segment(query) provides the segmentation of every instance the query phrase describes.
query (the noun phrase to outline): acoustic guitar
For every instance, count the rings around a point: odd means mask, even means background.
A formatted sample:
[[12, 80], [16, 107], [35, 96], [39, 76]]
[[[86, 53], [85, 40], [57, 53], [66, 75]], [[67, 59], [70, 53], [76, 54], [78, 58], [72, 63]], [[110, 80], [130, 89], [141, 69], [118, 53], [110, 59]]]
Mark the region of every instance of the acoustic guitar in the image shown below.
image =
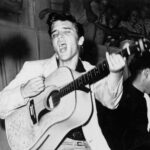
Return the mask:
[[[83, 125], [87, 123], [90, 119], [92, 115], [93, 110], [93, 106], [91, 98], [91, 94], [90, 85], [103, 78], [109, 74], [109, 69], [108, 64], [106, 60], [104, 60], [94, 68], [86, 73], [81, 74], [70, 69], [66, 67], [62, 67], [47, 77], [45, 81], [46, 88], [43, 92], [36, 96], [25, 106], [19, 108], [6, 119], [7, 136], [9, 144], [12, 150], [55, 150], [59, 145], [68, 132], [75, 128]], [[141, 54], [145, 51], [149, 51], [149, 41], [145, 39], [141, 39], [128, 47], [118, 52], [118, 53], [125, 57], [127, 57], [132, 54], [139, 53]]]

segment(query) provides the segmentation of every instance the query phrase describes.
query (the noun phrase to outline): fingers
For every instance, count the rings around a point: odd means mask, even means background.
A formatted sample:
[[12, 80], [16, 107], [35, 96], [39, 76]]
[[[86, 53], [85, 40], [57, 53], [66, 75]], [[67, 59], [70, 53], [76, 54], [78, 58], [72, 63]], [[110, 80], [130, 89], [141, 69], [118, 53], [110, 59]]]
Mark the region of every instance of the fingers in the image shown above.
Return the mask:
[[115, 72], [119, 71], [124, 68], [125, 64], [125, 60], [127, 59], [123, 58], [120, 54], [116, 54], [112, 53], [114, 54], [108, 54], [110, 53], [106, 52], [106, 59], [107, 59], [110, 71]]
[[44, 90], [45, 86], [45, 82], [44, 84], [45, 78], [43, 76], [39, 76], [35, 78], [30, 80], [30, 83], [32, 87], [33, 88], [40, 91], [40, 90]]
[[36, 92], [40, 92], [44, 90], [45, 88], [45, 81], [44, 83], [45, 79], [43, 76], [39, 76], [33, 79], [32, 80], [31, 82], [33, 90], [35, 90], [35, 92], [38, 91]]
[[21, 86], [21, 92], [24, 98], [28, 97], [32, 97], [35, 96], [39, 94], [43, 91], [44, 91], [45, 87], [45, 78], [43, 76], [40, 76], [36, 77], [30, 80], [25, 84]]

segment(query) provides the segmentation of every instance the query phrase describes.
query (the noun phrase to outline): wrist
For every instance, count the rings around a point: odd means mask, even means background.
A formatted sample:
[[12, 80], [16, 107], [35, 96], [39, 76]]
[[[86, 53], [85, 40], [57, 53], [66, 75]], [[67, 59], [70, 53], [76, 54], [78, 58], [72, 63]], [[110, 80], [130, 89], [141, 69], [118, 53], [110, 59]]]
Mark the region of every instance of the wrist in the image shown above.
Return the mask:
[[24, 89], [25, 84], [21, 84], [20, 89], [21, 94], [24, 99], [29, 98]]
[[24, 84], [21, 84], [20, 89], [21, 95], [23, 99], [25, 104], [27, 104], [30, 99], [30, 97], [26, 96], [25, 92], [24, 91]]
[[118, 71], [120, 72], [110, 72], [110, 82], [112, 86], [112, 88], [117, 86], [121, 79], [122, 79], [123, 75], [123, 71]]

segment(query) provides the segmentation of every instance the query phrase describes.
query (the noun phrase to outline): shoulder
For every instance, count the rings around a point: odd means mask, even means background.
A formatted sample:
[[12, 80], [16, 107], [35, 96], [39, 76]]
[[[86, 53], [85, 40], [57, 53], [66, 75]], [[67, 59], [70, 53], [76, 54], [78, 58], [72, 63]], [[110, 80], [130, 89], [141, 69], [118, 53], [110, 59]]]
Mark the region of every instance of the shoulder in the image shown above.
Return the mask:
[[39, 70], [41, 70], [39, 71], [43, 70], [43, 68], [48, 60], [35, 60], [33, 61], [27, 61], [24, 63], [22, 68], [21, 71], [27, 71], [28, 73], [31, 72], [35, 72]]
[[[30, 77], [31, 75], [31, 77], [43, 74], [44, 75], [51, 70], [56, 66], [56, 60], [54, 56], [50, 57], [52, 58], [40, 60], [26, 61], [23, 66], [19, 73], [19, 75], [24, 75], [22, 76], [27, 75], [25, 76]], [[49, 69], [50, 68], [52, 69]]]
[[53, 55], [51, 58], [38, 60], [26, 61], [23, 66], [23, 68], [32, 68], [36, 69], [40, 67], [44, 68], [46, 66], [49, 64], [50, 64], [55, 61], [55, 57]]
[[30, 68], [38, 66], [42, 66], [48, 62], [50, 60], [48, 59], [42, 59], [44, 60], [40, 60], [26, 61], [23, 66], [24, 67], [32, 67]]

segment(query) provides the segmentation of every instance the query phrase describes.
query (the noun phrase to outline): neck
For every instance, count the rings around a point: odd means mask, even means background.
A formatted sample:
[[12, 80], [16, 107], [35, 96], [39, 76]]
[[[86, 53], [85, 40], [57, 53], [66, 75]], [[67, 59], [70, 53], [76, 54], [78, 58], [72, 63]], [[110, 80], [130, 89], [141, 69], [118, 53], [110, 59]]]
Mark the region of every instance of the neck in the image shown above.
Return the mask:
[[140, 91], [144, 93], [145, 92], [143, 84], [144, 83], [140, 80], [143, 80], [141, 78], [137, 78], [132, 82], [134, 83], [132, 83], [134, 87], [138, 89]]
[[65, 66], [71, 68], [69, 69], [75, 70], [78, 62], [79, 56], [77, 55], [72, 58], [73, 59], [62, 61], [64, 60], [60, 60], [58, 61], [59, 63], [59, 67]]

